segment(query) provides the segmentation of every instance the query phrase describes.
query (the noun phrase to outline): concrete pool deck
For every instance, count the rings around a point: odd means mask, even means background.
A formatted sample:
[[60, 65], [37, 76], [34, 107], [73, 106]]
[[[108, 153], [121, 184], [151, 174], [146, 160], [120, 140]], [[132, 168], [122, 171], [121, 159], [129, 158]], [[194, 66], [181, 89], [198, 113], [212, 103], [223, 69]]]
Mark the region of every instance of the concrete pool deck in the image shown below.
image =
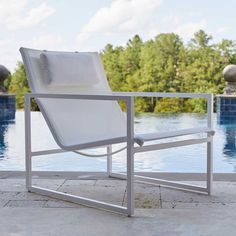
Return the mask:
[[[15, 172], [1, 171], [0, 176], [0, 235], [4, 236], [17, 235], [28, 236], [41, 235], [59, 235], [84, 235], [88, 236], [109, 235], [166, 235], [236, 235], [236, 174], [216, 174], [214, 183], [212, 196], [203, 195], [164, 187], [140, 183], [135, 183], [135, 206], [136, 204], [135, 216], [130, 218], [109, 212], [90, 208], [32, 193], [28, 193], [25, 188], [24, 172]], [[94, 198], [122, 205], [126, 205], [126, 182], [121, 180], [112, 179], [98, 174], [87, 176], [78, 176], [78, 174], [70, 175], [67, 179], [64, 175], [47, 173], [34, 179], [34, 184], [44, 187], [48, 187], [65, 192]], [[191, 182], [201, 185], [204, 184], [202, 175], [195, 174], [172, 174], [174, 175], [166, 174], [165, 177], [174, 178], [185, 181], [188, 177], [192, 177]]]

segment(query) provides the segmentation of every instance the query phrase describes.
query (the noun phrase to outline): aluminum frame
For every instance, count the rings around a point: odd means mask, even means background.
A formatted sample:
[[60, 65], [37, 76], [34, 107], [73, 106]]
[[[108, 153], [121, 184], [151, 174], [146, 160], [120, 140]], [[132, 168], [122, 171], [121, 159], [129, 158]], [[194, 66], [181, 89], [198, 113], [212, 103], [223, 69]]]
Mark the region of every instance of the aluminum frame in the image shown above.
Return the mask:
[[[80, 95], [70, 94], [49, 94], [29, 93], [25, 95], [25, 129], [26, 181], [26, 187], [29, 192], [33, 192], [84, 205], [96, 208], [102, 208], [102, 209], [132, 216], [134, 213], [134, 181], [142, 182], [157, 185], [161, 184], [170, 187], [196, 192], [211, 194], [212, 188], [212, 175], [213, 153], [213, 133], [207, 133], [207, 138], [185, 139], [187, 140], [148, 145], [139, 147], [134, 145], [134, 97], [168, 97], [191, 98], [203, 98], [207, 99], [207, 129], [213, 130], [212, 120], [213, 108], [213, 95], [211, 94], [174, 93], [125, 93], [114, 93], [105, 95], [93, 94]], [[105, 202], [64, 193], [32, 185], [32, 157], [42, 155], [73, 151], [73, 149], [69, 150], [62, 147], [60, 149], [46, 150], [34, 152], [31, 146], [31, 117], [30, 110], [32, 98], [73, 99], [96, 100], [111, 100], [116, 101], [121, 100], [125, 102], [127, 107], [127, 135], [126, 139], [127, 145], [127, 170], [126, 174], [122, 173], [112, 173], [112, 144], [104, 141], [100, 141], [93, 143], [94, 147], [103, 146], [107, 146], [107, 175], [114, 178], [126, 179], [127, 183], [127, 207], [125, 207]], [[142, 176], [134, 174], [134, 153], [164, 149], [207, 142], [207, 172], [206, 187], [195, 186], [176, 182]], [[84, 144], [79, 147], [82, 149], [91, 147], [91, 144]], [[50, 129], [51, 131], [50, 123], [47, 123]]]

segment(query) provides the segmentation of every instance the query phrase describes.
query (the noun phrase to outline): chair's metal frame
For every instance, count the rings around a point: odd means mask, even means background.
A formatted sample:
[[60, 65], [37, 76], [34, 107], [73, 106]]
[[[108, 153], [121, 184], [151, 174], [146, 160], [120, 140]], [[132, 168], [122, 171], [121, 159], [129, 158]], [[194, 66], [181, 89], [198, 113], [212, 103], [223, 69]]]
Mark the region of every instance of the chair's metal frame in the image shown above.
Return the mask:
[[[213, 106], [213, 98], [212, 94], [171, 93], [113, 93], [109, 95], [84, 95], [62, 94], [46, 94], [30, 93], [25, 95], [25, 142], [26, 164], [26, 186], [28, 191], [37, 193], [92, 207], [105, 209], [130, 216], [134, 214], [134, 181], [139, 181], [158, 185], [160, 184], [175, 188], [208, 194], [211, 194], [212, 188], [212, 175], [213, 153], [213, 140], [212, 133], [207, 133], [206, 138], [201, 138], [189, 139], [178, 141], [147, 145], [139, 147], [134, 145], [134, 97], [167, 97], [190, 98], [205, 98], [207, 101], [207, 128], [212, 130], [213, 126], [212, 122]], [[30, 110], [32, 98], [69, 99], [96, 100], [125, 101], [127, 108], [127, 135], [126, 139], [127, 145], [127, 173], [112, 173], [112, 148], [111, 143], [107, 143], [107, 140], [102, 140], [95, 143], [94, 147], [103, 146], [107, 146], [107, 172], [108, 176], [127, 180], [127, 207], [125, 207], [91, 199], [73, 195], [32, 185], [32, 157], [49, 154], [53, 154], [62, 152], [73, 151], [68, 149], [59, 149], [39, 151], [32, 151], [31, 144], [31, 117]], [[134, 174], [134, 154], [136, 153], [182, 146], [197, 144], [207, 142], [207, 164], [206, 187], [202, 187], [153, 178], [142, 176], [138, 176]], [[76, 150], [80, 149], [91, 148], [91, 145], [82, 144], [77, 147]], [[173, 135], [174, 131], [169, 133]]]

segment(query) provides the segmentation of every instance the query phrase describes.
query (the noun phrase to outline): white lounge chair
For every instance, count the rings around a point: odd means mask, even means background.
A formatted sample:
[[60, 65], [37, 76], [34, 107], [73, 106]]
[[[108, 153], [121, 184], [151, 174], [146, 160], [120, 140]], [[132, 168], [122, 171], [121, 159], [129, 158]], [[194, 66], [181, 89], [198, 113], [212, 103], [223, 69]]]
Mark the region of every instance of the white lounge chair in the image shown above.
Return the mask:
[[[154, 184], [161, 184], [176, 188], [209, 194], [211, 193], [212, 183], [212, 158], [213, 160], [212, 144], [214, 132], [212, 128], [213, 98], [212, 94], [166, 93], [116, 93], [112, 92], [108, 84], [100, 58], [97, 53], [57, 52], [20, 48], [27, 76], [32, 93], [26, 94], [25, 99], [26, 168], [26, 184], [28, 191], [66, 200], [93, 207], [100, 208], [125, 214], [129, 216], [134, 215], [134, 180], [148, 182]], [[81, 152], [81, 150], [102, 146], [107, 146], [107, 174], [112, 177], [122, 178], [127, 179], [127, 207], [120, 206], [82, 197], [72, 195], [34, 186], [32, 184], [32, 167], [31, 162], [33, 156], [57, 153], [67, 151]], [[205, 98], [207, 101], [207, 113], [208, 117], [205, 127], [188, 129], [170, 132], [145, 134], [134, 134], [134, 96], [149, 97], [169, 97], [192, 98]], [[196, 186], [141, 176], [134, 175], [134, 154], [140, 152], [144, 152], [188, 145], [198, 144], [206, 142], [207, 164], [206, 187]], [[35, 98], [40, 109], [54, 138], [60, 149], [56, 150], [32, 151], [31, 146], [31, 131], [30, 102], [32, 98]], [[112, 154], [111, 144], [126, 143], [127, 149], [127, 173], [112, 173]], [[122, 112], [117, 102], [119, 100], [125, 101], [127, 108], [127, 116]], [[204, 134], [193, 139], [192, 134]], [[186, 137], [182, 139], [173, 140], [173, 138], [180, 136]], [[155, 143], [148, 141], [162, 140], [162, 142]], [[169, 141], [163, 142], [166, 139]]]

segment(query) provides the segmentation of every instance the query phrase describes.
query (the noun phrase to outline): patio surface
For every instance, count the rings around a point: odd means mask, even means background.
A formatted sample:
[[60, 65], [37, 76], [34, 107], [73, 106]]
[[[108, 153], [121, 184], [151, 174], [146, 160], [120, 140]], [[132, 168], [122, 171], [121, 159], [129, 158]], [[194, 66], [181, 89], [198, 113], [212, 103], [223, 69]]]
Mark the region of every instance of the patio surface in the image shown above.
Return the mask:
[[[32, 193], [28, 193], [25, 188], [25, 182], [23, 174], [12, 172], [0, 172], [0, 236], [17, 235], [17, 236], [52, 235], [64, 236], [83, 235], [87, 236], [110, 235], [144, 235], [142, 236], [151, 235], [218, 235], [236, 235], [236, 174], [216, 176], [213, 188], [213, 194], [210, 196], [157, 186], [140, 183], [135, 183], [135, 204], [136, 208], [134, 217], [128, 217], [105, 211], [90, 208]], [[126, 204], [126, 181], [108, 178], [104, 176], [89, 176], [64, 178], [63, 176], [55, 175], [50, 177], [46, 175], [41, 178], [36, 178], [33, 183], [42, 187], [48, 187], [72, 194], [79, 194], [85, 197], [94, 198], [122, 205]], [[200, 185], [205, 183], [199, 178], [195, 178], [199, 180], [190, 182]], [[182, 176], [184, 181], [186, 176]]]

